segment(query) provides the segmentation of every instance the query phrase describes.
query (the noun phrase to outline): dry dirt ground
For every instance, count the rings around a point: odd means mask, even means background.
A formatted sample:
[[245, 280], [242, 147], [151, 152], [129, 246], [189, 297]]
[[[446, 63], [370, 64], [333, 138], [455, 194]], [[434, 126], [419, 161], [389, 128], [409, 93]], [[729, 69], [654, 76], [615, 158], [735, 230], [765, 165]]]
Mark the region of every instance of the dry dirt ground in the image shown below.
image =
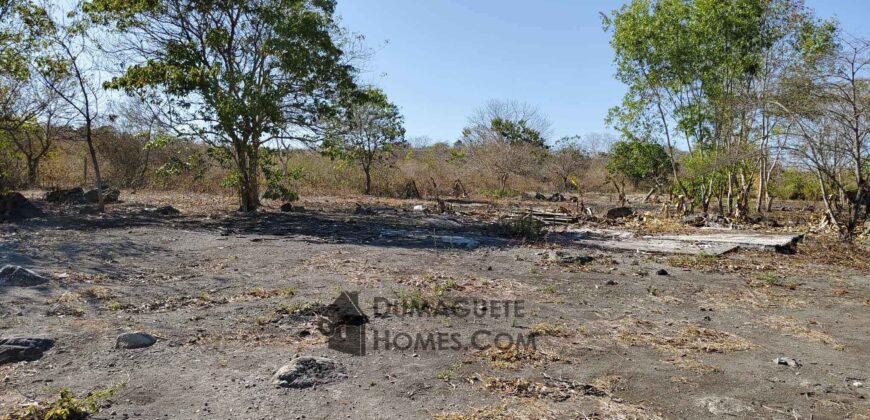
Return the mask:
[[[744, 251], [721, 257], [686, 257], [565, 248], [548, 241], [529, 243], [509, 238], [493, 227], [493, 209], [486, 206], [449, 218], [412, 211], [413, 201], [367, 201], [374, 214], [354, 215], [355, 199], [317, 198], [300, 203], [304, 210], [282, 213], [273, 208], [252, 216], [232, 213], [230, 199], [124, 192], [125, 203], [111, 205], [105, 215], [82, 215], [73, 210], [36, 201], [49, 215], [25, 223], [0, 225], [0, 264], [24, 265], [52, 279], [44, 288], [0, 287], [0, 336], [49, 336], [57, 342], [39, 361], [0, 365], [0, 418], [28, 404], [53, 401], [64, 388], [78, 398], [101, 389], [97, 418], [265, 419], [284, 418], [736, 418], [824, 419], [870, 418], [870, 258], [866, 248], [843, 248], [823, 235], [808, 235], [794, 256]], [[361, 308], [369, 315], [366, 356], [355, 356], [328, 349], [326, 337], [317, 329], [317, 310], [332, 301], [343, 291], [358, 291]], [[299, 355], [325, 356], [345, 366], [348, 378], [304, 389], [277, 388], [269, 380], [274, 371]], [[447, 334], [463, 345], [439, 348], [373, 349], [373, 332], [380, 334]], [[405, 308], [450, 307], [461, 298], [480, 299], [471, 305], [482, 317], [450, 311], [375, 315], [371, 305], [378, 301], [404, 302]], [[135, 350], [114, 349], [117, 335], [130, 331], [145, 331], [159, 338], [154, 346]], [[593, 257], [592, 262], [561, 263], [548, 257], [556, 250]], [[480, 242], [473, 250], [436, 238], [440, 235], [471, 237]], [[142, 209], [168, 203], [183, 211], [179, 216], [158, 216]], [[534, 341], [534, 346], [511, 346], [496, 335]], [[414, 238], [383, 234], [395, 230], [424, 232]], [[471, 344], [498, 344], [483, 351], [470, 344], [476, 331], [487, 331]], [[498, 304], [520, 304], [506, 316]], [[780, 356], [798, 362], [794, 367], [774, 362]]]

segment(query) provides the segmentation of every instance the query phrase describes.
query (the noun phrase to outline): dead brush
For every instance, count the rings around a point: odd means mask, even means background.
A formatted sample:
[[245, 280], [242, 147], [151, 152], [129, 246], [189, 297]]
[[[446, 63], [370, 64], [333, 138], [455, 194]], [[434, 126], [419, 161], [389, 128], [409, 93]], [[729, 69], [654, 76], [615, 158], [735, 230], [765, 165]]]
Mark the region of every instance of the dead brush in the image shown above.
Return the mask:
[[560, 337], [564, 338], [571, 337], [575, 334], [563, 325], [555, 325], [548, 322], [542, 322], [531, 327], [529, 335], [533, 337], [542, 336]]
[[790, 317], [784, 317], [776, 316], [767, 318], [762, 322], [766, 325], [780, 332], [804, 338], [827, 345], [838, 351], [842, 351], [846, 348], [835, 339], [829, 335], [820, 331], [812, 329], [808, 326]]
[[717, 367], [706, 364], [696, 358], [691, 354], [710, 353], [725, 353], [748, 350], [753, 346], [748, 340], [730, 333], [700, 327], [693, 325], [688, 325], [675, 331], [659, 328], [653, 323], [632, 318], [626, 318], [617, 329], [617, 340], [632, 346], [645, 346], [670, 355], [665, 361], [679, 367], [701, 374], [719, 371]]
[[592, 396], [601, 397], [608, 396], [608, 392], [593, 385], [565, 380], [546, 377], [541, 381], [532, 381], [522, 378], [506, 379], [494, 377], [484, 378], [483, 385], [484, 389], [506, 395], [526, 398], [547, 399], [558, 402], [564, 401], [577, 396]]
[[284, 297], [291, 297], [295, 295], [296, 292], [294, 287], [289, 287], [278, 289], [267, 290], [259, 287], [251, 288], [247, 293], [247, 295], [260, 299], [264, 299], [281, 296]]
[[95, 286], [85, 290], [81, 293], [83, 297], [91, 299], [101, 300], [105, 300], [113, 298], [114, 296], [109, 289], [101, 286]]
[[435, 420], [493, 420], [516, 419], [530, 419], [547, 420], [560, 418], [560, 416], [555, 412], [545, 403], [537, 399], [529, 398], [504, 398], [499, 405], [493, 405], [477, 408], [473, 408], [463, 413], [450, 412], [435, 413], [433, 416]]
[[551, 361], [556, 361], [560, 360], [557, 356], [541, 352], [529, 346], [512, 344], [508, 346], [492, 346], [474, 353], [477, 357], [487, 361], [491, 366], [501, 369], [518, 369], [525, 364], [539, 364]]

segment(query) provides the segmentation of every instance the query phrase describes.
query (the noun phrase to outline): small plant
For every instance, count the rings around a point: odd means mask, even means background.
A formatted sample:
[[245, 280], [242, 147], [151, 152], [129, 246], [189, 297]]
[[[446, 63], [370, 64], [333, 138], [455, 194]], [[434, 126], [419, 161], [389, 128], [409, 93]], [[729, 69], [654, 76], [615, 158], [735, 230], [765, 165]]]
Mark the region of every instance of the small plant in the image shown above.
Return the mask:
[[122, 305], [117, 301], [112, 301], [106, 302], [105, 309], [106, 309], [110, 311], [119, 311], [122, 307]]
[[102, 409], [105, 401], [112, 397], [119, 389], [126, 385], [124, 381], [112, 387], [93, 390], [83, 398], [76, 398], [69, 389], [61, 389], [57, 399], [47, 403], [38, 403], [2, 417], [3, 420], [84, 420], [97, 413]]
[[404, 310], [421, 310], [429, 307], [429, 303], [423, 294], [422, 290], [416, 288], [411, 290], [403, 289], [396, 292], [400, 305]]
[[509, 234], [513, 237], [528, 240], [537, 240], [544, 236], [545, 232], [545, 226], [543, 222], [529, 215], [520, 217], [514, 218], [507, 222], [506, 227]]
[[555, 294], [557, 291], [556, 287], [551, 285], [552, 286], [547, 286], [542, 289], [541, 288], [542, 292], [549, 294]]

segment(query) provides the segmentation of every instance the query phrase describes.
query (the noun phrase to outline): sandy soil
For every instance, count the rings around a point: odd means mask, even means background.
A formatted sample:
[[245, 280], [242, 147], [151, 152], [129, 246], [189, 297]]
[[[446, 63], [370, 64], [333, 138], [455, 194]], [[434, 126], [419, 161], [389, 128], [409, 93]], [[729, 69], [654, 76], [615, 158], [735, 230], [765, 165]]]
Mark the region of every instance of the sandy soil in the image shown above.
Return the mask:
[[[655, 255], [561, 248], [550, 242], [527, 243], [509, 238], [492, 225], [491, 209], [445, 218], [412, 211], [413, 202], [371, 201], [375, 214], [355, 215], [352, 199], [320, 198], [301, 203], [306, 209], [283, 214], [272, 209], [252, 217], [226, 211], [231, 202], [206, 196], [125, 195], [126, 203], [111, 206], [106, 215], [88, 215], [38, 202], [50, 212], [46, 219], [0, 226], [0, 265], [15, 263], [52, 278], [45, 288], [0, 287], [0, 337], [43, 335], [57, 342], [39, 361], [0, 365], [0, 418], [28, 403], [53, 400], [65, 387], [81, 398], [93, 390], [115, 389], [92, 418], [270, 419], [275, 418], [717, 418], [869, 418], [870, 337], [870, 277], [861, 248], [850, 258], [829, 258], [826, 239], [811, 234], [795, 255], [741, 252], [720, 258]], [[355, 356], [331, 350], [317, 326], [317, 311], [343, 291], [359, 291], [359, 302], [368, 316], [366, 356]], [[306, 389], [276, 388], [269, 380], [274, 371], [298, 355], [325, 356], [345, 366], [349, 378]], [[463, 345], [443, 348], [374, 349], [374, 334], [448, 334]], [[457, 304], [462, 297], [481, 300], [470, 305], [485, 315], [475, 316], [446, 311], [414, 315], [395, 313], [375, 315], [374, 302], [402, 302], [408, 308]], [[145, 331], [159, 338], [157, 345], [137, 350], [114, 349], [116, 336], [126, 331]], [[594, 257], [591, 262], [562, 264], [549, 258], [557, 250]], [[434, 239], [432, 235], [473, 237], [480, 245], [469, 249]], [[142, 209], [171, 203], [184, 212], [176, 217], [155, 215]], [[493, 336], [534, 339], [534, 347], [507, 346]], [[423, 238], [383, 235], [392, 230], [425, 232]], [[775, 363], [780, 356], [799, 361], [799, 368]], [[502, 302], [521, 306], [520, 313], [500, 311]], [[495, 342], [502, 347], [481, 350], [473, 345]]]

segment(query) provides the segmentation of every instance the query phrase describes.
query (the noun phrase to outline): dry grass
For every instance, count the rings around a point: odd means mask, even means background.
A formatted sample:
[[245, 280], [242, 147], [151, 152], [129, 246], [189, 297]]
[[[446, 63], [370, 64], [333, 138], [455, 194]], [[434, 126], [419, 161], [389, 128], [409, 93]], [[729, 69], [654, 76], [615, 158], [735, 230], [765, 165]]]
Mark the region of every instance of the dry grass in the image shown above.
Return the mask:
[[86, 298], [100, 300], [105, 300], [113, 298], [114, 296], [109, 289], [101, 286], [95, 286], [90, 288], [89, 288], [82, 292], [82, 296]]
[[463, 413], [438, 413], [433, 416], [435, 420], [495, 420], [514, 419], [519, 420], [556, 419], [560, 417], [543, 402], [539, 400], [533, 399], [505, 398], [500, 404], [477, 408], [473, 408]]
[[491, 366], [501, 369], [518, 369], [525, 364], [538, 364], [547, 362], [560, 360], [557, 356], [541, 352], [529, 346], [512, 345], [503, 347], [491, 346], [486, 349], [473, 353], [478, 357], [487, 361]]
[[817, 330], [812, 329], [806, 324], [799, 322], [793, 318], [789, 317], [778, 317], [768, 317], [762, 322], [766, 325], [780, 332], [808, 339], [812, 341], [824, 344], [829, 346], [836, 350], [841, 351], [846, 348], [835, 339], [829, 335]]
[[676, 331], [671, 331], [658, 328], [650, 322], [638, 320], [633, 318], [627, 318], [617, 331], [620, 340], [630, 345], [641, 345], [669, 351], [687, 351], [703, 353], [726, 353], [746, 350], [752, 347], [749, 341], [738, 336], [730, 333], [699, 327], [695, 325], [689, 325]]
[[727, 353], [751, 349], [752, 345], [748, 340], [731, 333], [690, 325], [678, 329], [660, 328], [653, 323], [632, 318], [626, 318], [617, 329], [617, 338], [620, 342], [633, 346], [643, 346], [652, 348], [668, 355], [664, 361], [684, 369], [700, 374], [705, 374], [720, 371], [718, 367], [704, 363], [695, 355], [706, 353]]
[[561, 337], [565, 338], [574, 336], [574, 332], [563, 325], [555, 325], [548, 322], [542, 322], [531, 327], [529, 336], [542, 336]]

